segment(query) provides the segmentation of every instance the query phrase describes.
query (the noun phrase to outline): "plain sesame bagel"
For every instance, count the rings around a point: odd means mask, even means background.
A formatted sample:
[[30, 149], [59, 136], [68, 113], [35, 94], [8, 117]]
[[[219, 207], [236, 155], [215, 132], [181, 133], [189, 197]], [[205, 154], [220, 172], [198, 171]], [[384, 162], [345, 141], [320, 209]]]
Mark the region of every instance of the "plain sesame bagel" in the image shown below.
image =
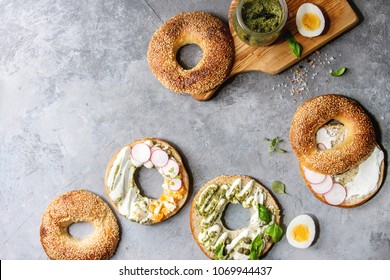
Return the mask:
[[[293, 118], [290, 130], [290, 141], [295, 153], [302, 164], [309, 169], [322, 174], [337, 174], [345, 172], [368, 157], [375, 147], [375, 134], [372, 122], [369, 117], [357, 103], [349, 98], [337, 95], [329, 94], [312, 98], [301, 105], [297, 110]], [[333, 120], [338, 121], [344, 125], [347, 131], [344, 141], [332, 149], [321, 150], [317, 147], [315, 137], [317, 131], [320, 127]]]
[[[150, 42], [147, 56], [149, 65], [152, 71], [159, 81], [169, 89], [177, 93], [200, 94], [208, 91], [220, 85], [230, 72], [234, 61], [234, 44], [230, 32], [222, 20], [210, 13], [204, 12], [190, 12], [179, 14], [170, 19], [161, 26], [153, 35]], [[195, 67], [191, 69], [185, 69], [177, 62], [176, 55], [177, 51], [183, 46], [189, 44], [196, 44], [201, 47], [203, 53], [203, 57]]]
[[[222, 176], [215, 178], [204, 185], [195, 196], [191, 206], [190, 217], [190, 224], [193, 237], [204, 254], [211, 259], [219, 259], [216, 252], [219, 245], [224, 247], [223, 251], [224, 259], [248, 259], [251, 242], [259, 235], [263, 242], [261, 252], [261, 256], [270, 250], [274, 242], [265, 232], [267, 227], [274, 223], [280, 226], [280, 210], [277, 203], [269, 191], [263, 186], [251, 177], [239, 175], [240, 176]], [[229, 203], [240, 204], [251, 212], [251, 220], [248, 226], [237, 230], [230, 230], [224, 225], [222, 217], [225, 208]], [[271, 221], [266, 223], [259, 220], [258, 204], [264, 205], [268, 210], [272, 217]]]
[[[109, 259], [114, 253], [117, 247], [119, 239], [119, 227], [115, 216], [107, 204], [99, 197], [85, 190], [75, 190], [61, 195], [57, 197], [52, 201], [44, 212], [40, 228], [40, 237], [41, 243], [48, 257], [55, 260], [90, 260]], [[81, 239], [73, 237], [69, 234], [68, 229], [71, 224], [79, 222], [86, 222], [94, 225], [94, 232], [85, 238]]]

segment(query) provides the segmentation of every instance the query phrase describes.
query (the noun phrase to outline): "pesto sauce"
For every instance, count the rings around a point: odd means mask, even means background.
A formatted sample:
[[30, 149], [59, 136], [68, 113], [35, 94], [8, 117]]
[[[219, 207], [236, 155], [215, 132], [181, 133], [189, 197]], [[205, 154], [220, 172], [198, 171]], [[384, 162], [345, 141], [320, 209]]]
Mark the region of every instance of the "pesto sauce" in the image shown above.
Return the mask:
[[245, 0], [242, 9], [242, 18], [246, 26], [253, 31], [260, 33], [267, 33], [277, 29], [282, 19], [282, 8], [278, 0]]

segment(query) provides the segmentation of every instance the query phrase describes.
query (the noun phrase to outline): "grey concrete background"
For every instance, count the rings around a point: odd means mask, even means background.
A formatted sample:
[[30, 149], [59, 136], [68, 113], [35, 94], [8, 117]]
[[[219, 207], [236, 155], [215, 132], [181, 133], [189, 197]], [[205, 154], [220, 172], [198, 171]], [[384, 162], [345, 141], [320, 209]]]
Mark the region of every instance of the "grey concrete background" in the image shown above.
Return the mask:
[[[104, 198], [103, 177], [106, 164], [115, 151], [127, 143], [142, 137], [160, 137], [174, 144], [180, 151], [192, 176], [193, 195], [208, 180], [223, 174], [244, 174], [253, 176], [269, 188], [273, 179], [285, 182], [288, 195], [275, 195], [283, 209], [283, 222], [286, 226], [297, 214], [313, 213], [319, 221], [319, 235], [316, 243], [307, 250], [294, 249], [284, 237], [267, 255], [266, 259], [390, 259], [390, 197], [389, 180], [385, 181], [379, 193], [369, 202], [355, 209], [342, 209], [326, 206], [314, 198], [300, 177], [297, 160], [288, 142], [289, 127], [292, 116], [298, 105], [309, 98], [324, 93], [340, 93], [358, 100], [373, 117], [378, 129], [378, 140], [385, 149], [389, 147], [390, 104], [388, 19], [390, 11], [387, 1], [353, 1], [364, 17], [360, 25], [321, 49], [321, 54], [311, 56], [326, 61], [326, 56], [336, 58], [324, 67], [309, 68], [307, 78], [308, 94], [295, 97], [290, 96], [289, 89], [293, 68], [273, 77], [260, 73], [246, 73], [229, 80], [212, 101], [200, 103], [187, 96], [177, 95], [164, 88], [151, 73], [146, 58], [148, 42], [154, 31], [165, 21], [179, 12], [201, 10], [210, 11], [227, 20], [228, 0], [207, 0], [185, 1], [178, 0], [64, 1], [39, 0], [35, 1], [0, 1], [0, 211], [0, 259], [47, 259], [39, 240], [39, 226], [43, 211], [54, 197], [73, 189], [88, 189]], [[190, 202], [172, 219], [155, 226], [141, 226], [119, 217], [122, 230], [121, 241], [113, 259], [206, 259], [192, 238], [189, 226]], [[145, 194], [157, 195], [162, 181], [156, 171], [141, 170], [140, 179]], [[242, 226], [250, 214], [235, 206], [227, 212], [228, 224], [234, 227]], [[261, 139], [278, 136], [286, 141], [281, 147], [287, 150], [286, 154], [268, 154], [268, 144]], [[350, 69], [343, 77], [334, 78], [329, 75], [329, 68], [336, 69], [342, 65]], [[185, 60], [195, 60], [201, 56], [194, 48], [182, 52]], [[75, 232], [86, 230], [81, 226]]]

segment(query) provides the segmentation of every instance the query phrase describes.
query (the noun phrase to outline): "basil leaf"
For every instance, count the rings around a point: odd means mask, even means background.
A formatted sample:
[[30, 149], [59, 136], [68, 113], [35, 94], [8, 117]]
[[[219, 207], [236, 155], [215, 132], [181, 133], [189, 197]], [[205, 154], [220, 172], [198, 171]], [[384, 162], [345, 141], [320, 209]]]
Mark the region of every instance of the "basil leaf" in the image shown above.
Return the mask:
[[274, 243], [278, 242], [283, 234], [283, 232], [282, 228], [275, 223], [271, 225], [270, 225], [265, 229], [265, 233], [271, 237]]
[[275, 193], [280, 194], [285, 194], [285, 184], [279, 181], [274, 181], [272, 184], [272, 189]]
[[259, 218], [262, 222], [263, 221], [268, 224], [271, 220], [271, 216], [269, 211], [266, 207], [259, 203], [258, 206], [258, 210]]
[[290, 31], [287, 31], [287, 40], [290, 47], [290, 48], [295, 55], [296, 57], [300, 57], [303, 49], [301, 44], [296, 41], [296, 40]]
[[281, 153], [285, 153], [286, 151], [282, 149], [279, 148], [279, 144], [284, 141], [278, 137], [275, 137], [275, 138], [271, 140], [267, 138], [263, 138], [264, 141], [270, 142], [270, 149], [269, 153], [277, 152]]
[[249, 260], [257, 260], [260, 258], [263, 247], [263, 242], [260, 236], [261, 235], [257, 235], [255, 239], [252, 242], [250, 246], [250, 255]]
[[220, 243], [216, 248], [216, 259], [219, 260], [223, 260], [224, 258], [223, 252], [224, 250], [224, 243]]
[[347, 68], [343, 67], [340, 68], [335, 71], [331, 72], [331, 75], [335, 77], [339, 77], [341, 76], [346, 72]]

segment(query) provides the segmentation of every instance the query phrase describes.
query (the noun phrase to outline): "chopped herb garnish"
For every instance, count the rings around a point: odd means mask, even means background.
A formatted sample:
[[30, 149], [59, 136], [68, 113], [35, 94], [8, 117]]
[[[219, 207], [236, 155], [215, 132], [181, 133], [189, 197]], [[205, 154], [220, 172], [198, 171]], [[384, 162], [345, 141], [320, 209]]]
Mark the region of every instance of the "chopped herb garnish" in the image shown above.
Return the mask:
[[275, 138], [271, 140], [267, 138], [264, 138], [264, 141], [270, 142], [270, 153], [277, 152], [281, 153], [285, 153], [286, 151], [282, 149], [279, 148], [279, 144], [284, 141], [278, 137]]
[[280, 194], [285, 194], [285, 184], [279, 181], [274, 181], [272, 184], [272, 189], [275, 193]]

